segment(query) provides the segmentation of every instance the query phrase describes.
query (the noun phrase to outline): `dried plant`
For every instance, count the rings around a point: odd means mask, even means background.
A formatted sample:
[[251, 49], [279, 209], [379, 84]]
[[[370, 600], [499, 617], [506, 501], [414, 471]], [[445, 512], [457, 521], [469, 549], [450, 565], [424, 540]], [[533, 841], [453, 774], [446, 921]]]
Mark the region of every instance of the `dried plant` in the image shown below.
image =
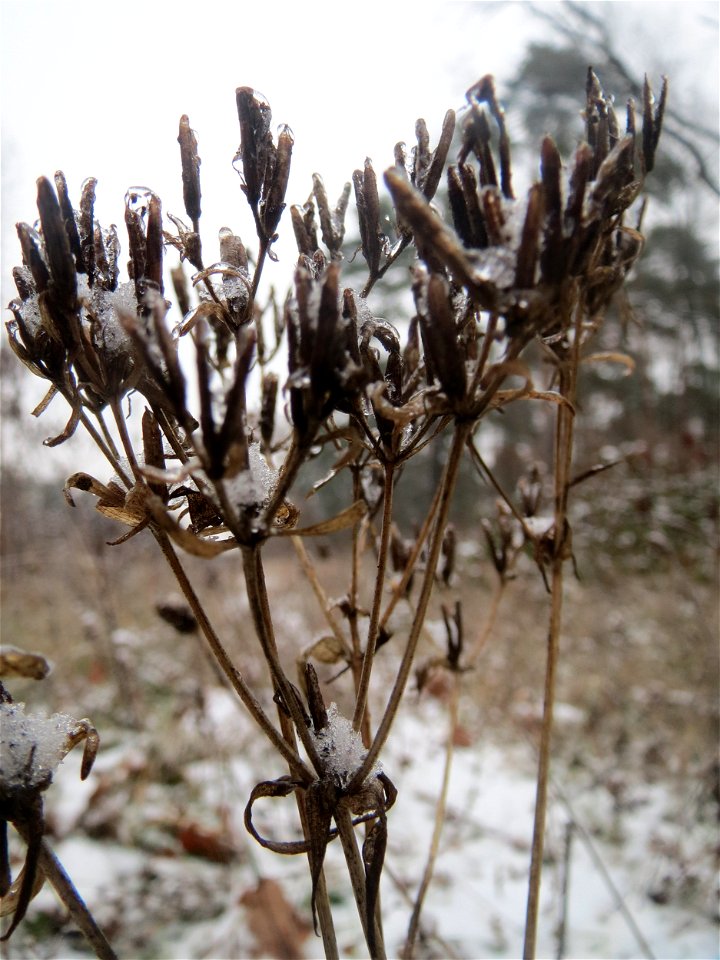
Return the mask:
[[[501, 587], [527, 542], [550, 593], [546, 684], [525, 951], [534, 956], [564, 570], [572, 554], [569, 509], [578, 379], [587, 360], [627, 360], [589, 352], [606, 309], [642, 249], [642, 235], [625, 218], [654, 162], [666, 98], [666, 84], [656, 106], [646, 81], [640, 129], [630, 102], [624, 132], [596, 76], [589, 70], [585, 98], [585, 137], [566, 168], [551, 137], [541, 142], [539, 179], [524, 198], [515, 197], [510, 145], [503, 111], [489, 76], [470, 88], [461, 123], [448, 111], [434, 150], [424, 120], [418, 120], [413, 151], [399, 143], [383, 179], [394, 208], [394, 237], [381, 222], [378, 177], [370, 160], [354, 173], [333, 209], [318, 174], [309, 199], [289, 211], [299, 252], [293, 286], [282, 305], [260, 300], [260, 283], [284, 210], [294, 136], [284, 124], [274, 138], [270, 105], [256, 90], [241, 86], [236, 94], [241, 141], [235, 160], [257, 235], [254, 254], [229, 227], [219, 230], [219, 250], [208, 257], [200, 234], [201, 198], [199, 145], [186, 115], [180, 119], [179, 139], [186, 222], [163, 212], [159, 195], [145, 188], [130, 188], [125, 199], [129, 280], [120, 281], [118, 233], [101, 228], [94, 216], [95, 179], [86, 181], [76, 210], [62, 174], [38, 180], [39, 226], [17, 225], [24, 262], [13, 271], [18, 292], [7, 327], [13, 351], [50, 388], [36, 415], [59, 393], [71, 407], [67, 427], [47, 445], [68, 441], [80, 425], [92, 436], [114, 475], [107, 481], [76, 471], [64, 485], [69, 505], [78, 490], [96, 497], [98, 511], [127, 528], [114, 545], [147, 530], [157, 542], [222, 673], [289, 771], [260, 781], [247, 801], [245, 825], [259, 843], [280, 853], [308, 855], [314, 915], [328, 958], [339, 955], [322, 865], [328, 842], [340, 837], [370, 956], [385, 957], [378, 893], [395, 787], [378, 764], [411, 675], [432, 592], [453, 576], [455, 538], [447, 520], [463, 458], [491, 479], [500, 497], [496, 527], [483, 525]], [[522, 482], [518, 502], [504, 493], [475, 444], [485, 418], [508, 405], [532, 401], [554, 405], [553, 506], [546, 523], [536, 523], [541, 485], [536, 474]], [[268, 670], [278, 710], [274, 720], [219, 638], [181, 563], [177, 548], [208, 560], [228, 551], [238, 552], [254, 630]], [[264, 546], [275, 537], [290, 538], [327, 624], [327, 636], [298, 652], [297, 686], [279, 653], [264, 571]], [[303, 466], [320, 448], [331, 452], [334, 466], [318, 488], [346, 472], [351, 478], [352, 499], [339, 514], [309, 525], [293, 499]], [[395, 523], [396, 490], [409, 492], [427, 446], [448, 442], [444, 469], [413, 541], [404, 541]], [[411, 244], [417, 253], [408, 278], [415, 311], [405, 332], [373, 314], [366, 297]], [[347, 595], [338, 607], [329, 602], [303, 538], [351, 530]], [[252, 822], [257, 801], [295, 797], [304, 836], [298, 839], [264, 838]], [[326, 706], [311, 660], [346, 666], [355, 702], [351, 719]], [[352, 188], [367, 276], [360, 293], [343, 285], [343, 240]], [[462, 674], [479, 649], [464, 642], [461, 606], [445, 615], [449, 649], [442, 665], [453, 677], [452, 718]], [[372, 724], [367, 703], [377, 653], [388, 642], [399, 652], [398, 668], [378, 724]], [[428, 864], [404, 952], [410, 957], [440, 835], [449, 775], [450, 751]], [[164, 281], [165, 252], [172, 247], [181, 258], [170, 274], [182, 318], [171, 330]], [[538, 389], [526, 353], [536, 344], [551, 372], [550, 382]], [[395, 633], [389, 619], [402, 598], [411, 598], [412, 616], [408, 630]], [[360, 580], [362, 550], [375, 551], [375, 578], [366, 596]], [[451, 225], [433, 203], [444, 172]], [[192, 342], [195, 369], [180, 362], [179, 343]], [[275, 361], [286, 344], [287, 374], [280, 382]], [[460, 144], [455, 161], [447, 165], [453, 140]], [[191, 292], [182, 264], [192, 265]], [[131, 417], [124, 403], [134, 393]], [[355, 838], [364, 825], [362, 849]]]

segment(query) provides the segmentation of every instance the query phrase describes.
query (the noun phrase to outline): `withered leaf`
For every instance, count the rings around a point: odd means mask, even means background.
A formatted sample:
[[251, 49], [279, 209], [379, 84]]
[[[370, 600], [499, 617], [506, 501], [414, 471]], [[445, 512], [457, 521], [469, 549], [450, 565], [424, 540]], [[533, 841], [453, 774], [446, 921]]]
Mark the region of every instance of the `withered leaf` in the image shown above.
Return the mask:
[[49, 673], [52, 667], [43, 655], [31, 653], [11, 645], [4, 645], [0, 651], [0, 677], [20, 677], [38, 680], [44, 679]]
[[256, 957], [274, 957], [283, 960], [301, 960], [305, 955], [301, 945], [310, 933], [310, 928], [289, 903], [279, 882], [268, 878], [260, 878], [256, 886], [245, 891], [240, 898], [240, 902], [246, 910], [248, 925], [256, 940]]
[[322, 663], [330, 664], [334, 664], [345, 658], [345, 651], [344, 646], [338, 637], [331, 634], [322, 637], [304, 650], [303, 655], [304, 658], [312, 658]]
[[329, 519], [307, 527], [296, 529], [277, 529], [273, 530], [274, 535], [319, 536], [341, 531], [353, 526], [362, 520], [367, 512], [367, 506], [364, 500], [357, 500], [352, 505], [333, 517]]

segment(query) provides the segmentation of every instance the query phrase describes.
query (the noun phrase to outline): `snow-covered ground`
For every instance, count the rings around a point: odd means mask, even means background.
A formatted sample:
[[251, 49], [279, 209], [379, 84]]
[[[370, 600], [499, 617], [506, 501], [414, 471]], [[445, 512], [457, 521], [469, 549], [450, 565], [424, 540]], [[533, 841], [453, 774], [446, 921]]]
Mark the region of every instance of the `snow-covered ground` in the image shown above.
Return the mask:
[[[216, 741], [219, 759], [192, 759], [183, 769], [183, 783], [156, 784], [140, 776], [148, 761], [146, 739], [102, 749], [90, 781], [79, 783], [79, 756], [69, 755], [49, 792], [47, 806], [57, 853], [121, 957], [238, 958], [266, 955], [257, 943], [247, 895], [263, 877], [276, 879], [294, 912], [294, 956], [322, 957], [322, 943], [311, 932], [307, 864], [304, 857], [282, 857], [260, 848], [245, 832], [242, 820], [246, 799], [255, 782], [284, 772], [257, 735], [236, 732], [243, 722], [226, 692], [214, 690], [206, 702], [204, 735]], [[572, 821], [564, 955], [570, 957], [710, 958], [719, 956], [715, 876], [718, 830], [710, 811], [689, 810], [663, 781], [625, 783], [621, 803], [584, 771], [563, 771], [556, 763], [549, 817], [537, 955], [557, 956], [568, 825]], [[426, 899], [416, 956], [472, 958], [521, 956], [534, 797], [534, 756], [529, 741], [501, 747], [477, 731], [472, 746], [455, 748], [449, 804], [434, 879]], [[426, 860], [443, 767], [448, 721], [442, 702], [429, 698], [405, 704], [382, 762], [400, 793], [389, 815], [389, 840], [382, 892], [388, 955], [397, 956], [406, 936], [411, 904]], [[46, 887], [31, 905], [26, 923], [13, 935], [9, 957], [90, 957], [81, 939], [63, 922], [52, 892]], [[342, 956], [363, 957], [364, 946], [338, 843], [328, 845], [326, 872]], [[223, 823], [207, 833], [235, 852], [223, 863], [185, 854], [172, 825], [207, 823], [207, 810], [221, 811]], [[277, 839], [292, 839], [296, 830], [292, 797], [258, 802], [255, 819]], [[572, 708], [559, 707], [558, 724], [577, 722]]]

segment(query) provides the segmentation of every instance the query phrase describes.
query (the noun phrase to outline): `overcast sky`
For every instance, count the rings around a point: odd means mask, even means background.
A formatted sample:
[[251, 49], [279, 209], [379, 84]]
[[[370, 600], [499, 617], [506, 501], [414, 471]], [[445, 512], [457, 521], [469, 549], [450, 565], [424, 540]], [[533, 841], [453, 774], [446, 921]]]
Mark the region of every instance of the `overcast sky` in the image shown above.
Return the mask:
[[[287, 203], [302, 203], [310, 193], [312, 171], [321, 173], [332, 201], [368, 155], [379, 173], [393, 161], [393, 145], [401, 139], [413, 143], [415, 119], [426, 118], [434, 145], [446, 108], [461, 108], [466, 88], [486, 73], [496, 74], [499, 90], [516, 69], [529, 40], [548, 39], [548, 27], [521, 2], [375, 2], [249, 3], [208, 0], [123, 0], [117, 3], [0, 0], [0, 44], [2, 115], [2, 308], [16, 295], [9, 270], [20, 259], [14, 223], [35, 220], [36, 177], [64, 170], [75, 203], [86, 176], [98, 177], [96, 215], [104, 227], [117, 222], [124, 248], [123, 197], [128, 186], [147, 185], [162, 197], [164, 210], [184, 217], [177, 136], [179, 115], [187, 113], [199, 139], [203, 201], [202, 229], [206, 261], [210, 262], [218, 228], [229, 225], [252, 246], [254, 230], [231, 162], [239, 141], [234, 91], [238, 85], [252, 85], [271, 101], [274, 128], [286, 121], [294, 131], [295, 145]], [[637, 64], [639, 46], [657, 84], [660, 72], [681, 73], [686, 93], [704, 83], [713, 97], [717, 90], [717, 54], [707, 22], [717, 21], [717, 2], [632, 3], [607, 3], [624, 27], [618, 34], [621, 53]], [[286, 243], [277, 246], [282, 261], [274, 276], [283, 290], [295, 257], [291, 228], [283, 221]]]
[[[176, 137], [179, 115], [187, 113], [199, 139], [203, 196], [203, 232], [207, 259], [218, 228], [226, 224], [251, 241], [253, 230], [231, 161], [239, 141], [234, 92], [237, 85], [256, 86], [271, 102], [274, 127], [286, 121], [294, 131], [295, 144], [288, 203], [304, 202], [310, 192], [312, 171], [322, 173], [331, 199], [369, 155], [379, 172], [392, 163], [392, 148], [399, 139], [412, 143], [416, 117], [426, 118], [434, 141], [447, 107], [460, 108], [466, 88], [485, 73], [495, 73], [499, 86], [514, 72], [529, 40], [547, 37], [547, 26], [521, 2], [428, 3], [423, 1], [374, 3], [251, 3], [186, 0], [106, 3], [0, 0], [1, 26], [3, 307], [15, 291], [7, 288], [8, 267], [18, 259], [14, 222], [35, 219], [35, 178], [63, 169], [75, 199], [86, 176], [98, 177], [96, 213], [102, 224], [122, 223], [124, 194], [129, 185], [146, 185], [160, 194], [165, 210], [184, 216]], [[692, 53], [699, 53], [697, 32], [704, 12], [717, 22], [717, 3], [634, 3], [606, 3], [631, 28], [621, 31], [620, 47], [635, 61], [644, 15], [651, 11], [656, 33], [669, 39], [660, 61], [647, 67], [673, 70], [675, 60], [683, 58], [686, 78], [716, 86], [717, 63], [698, 56], [693, 77]], [[289, 243], [286, 256], [291, 263], [295, 251]]]

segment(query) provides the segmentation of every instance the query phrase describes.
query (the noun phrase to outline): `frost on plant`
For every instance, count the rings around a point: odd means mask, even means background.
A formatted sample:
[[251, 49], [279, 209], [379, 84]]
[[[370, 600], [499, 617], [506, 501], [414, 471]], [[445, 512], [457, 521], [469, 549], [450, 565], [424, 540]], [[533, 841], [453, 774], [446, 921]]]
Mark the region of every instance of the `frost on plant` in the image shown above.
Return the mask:
[[39, 787], [49, 784], [57, 768], [67, 753], [67, 744], [77, 726], [77, 720], [65, 714], [55, 714], [48, 718], [26, 714], [24, 703], [2, 703], [0, 709], [0, 790], [11, 790], [18, 787]]
[[[333, 701], [327, 711], [327, 724], [312, 735], [318, 754], [324, 762], [326, 770], [337, 785], [343, 788], [348, 786], [356, 772], [360, 769], [368, 751], [364, 748], [360, 734], [354, 730], [350, 721], [339, 713], [337, 706]], [[365, 782], [377, 777], [382, 771], [381, 763], [376, 763], [368, 775]]]

